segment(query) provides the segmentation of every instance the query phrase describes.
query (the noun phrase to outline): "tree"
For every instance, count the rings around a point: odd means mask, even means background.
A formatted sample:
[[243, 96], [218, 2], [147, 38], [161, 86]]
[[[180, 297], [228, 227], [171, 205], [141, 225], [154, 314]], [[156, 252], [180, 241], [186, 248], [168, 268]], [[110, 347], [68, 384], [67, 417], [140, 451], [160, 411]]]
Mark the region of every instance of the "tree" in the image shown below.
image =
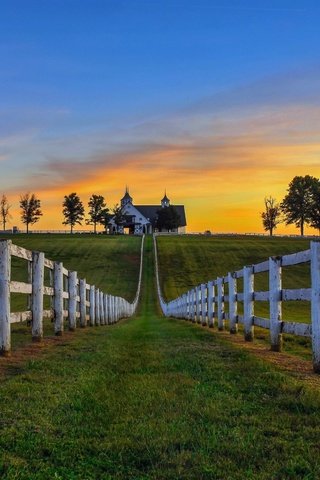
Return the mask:
[[307, 175], [305, 176], [295, 176], [289, 185], [287, 194], [280, 205], [282, 211], [285, 217], [285, 221], [287, 225], [291, 224], [295, 224], [296, 227], [300, 228], [300, 234], [304, 236], [304, 225], [311, 223], [311, 213], [314, 200], [314, 192], [317, 188], [319, 181], [317, 178]]
[[180, 216], [174, 206], [171, 205], [163, 208], [161, 208], [157, 211], [157, 215], [156, 226], [160, 231], [164, 229], [168, 231], [173, 230], [178, 228], [180, 224]]
[[264, 201], [265, 207], [265, 211], [261, 213], [262, 220], [265, 231], [269, 231], [271, 236], [273, 235], [273, 231], [281, 221], [280, 217], [281, 213], [280, 205], [276, 203], [276, 199], [270, 196], [269, 198], [265, 198]]
[[121, 205], [117, 204], [113, 207], [112, 212], [113, 216], [113, 220], [116, 225], [117, 229], [117, 233], [119, 231], [119, 227], [125, 223], [125, 207]]
[[64, 225], [70, 225], [70, 233], [73, 234], [73, 227], [77, 224], [81, 225], [84, 218], [84, 209], [83, 204], [78, 196], [75, 192], [68, 195], [69, 196], [64, 196], [64, 200], [62, 205], [63, 207], [63, 214], [65, 218]]
[[106, 232], [111, 218], [113, 216], [110, 214], [110, 210], [107, 208], [103, 210], [101, 216], [100, 221], [99, 223], [104, 226], [105, 230]]
[[6, 230], [6, 224], [12, 217], [9, 211], [11, 207], [11, 206], [8, 202], [7, 196], [3, 194], [0, 201], [0, 217], [2, 222], [3, 228], [3, 230]]
[[20, 197], [21, 219], [26, 226], [27, 233], [29, 233], [29, 225], [32, 225], [39, 221], [40, 218], [43, 214], [41, 210], [41, 204], [40, 200], [36, 198], [35, 194], [26, 193]]
[[89, 213], [88, 213], [90, 218], [86, 220], [86, 224], [94, 226], [94, 233], [96, 233], [96, 226], [100, 223], [104, 224], [105, 216], [109, 211], [109, 210], [106, 206], [105, 200], [103, 196], [93, 194], [90, 198], [88, 203], [89, 209]]
[[318, 186], [314, 189], [313, 194], [313, 202], [311, 210], [310, 219], [310, 226], [314, 228], [319, 230], [319, 235], [320, 233], [320, 182], [318, 182]]

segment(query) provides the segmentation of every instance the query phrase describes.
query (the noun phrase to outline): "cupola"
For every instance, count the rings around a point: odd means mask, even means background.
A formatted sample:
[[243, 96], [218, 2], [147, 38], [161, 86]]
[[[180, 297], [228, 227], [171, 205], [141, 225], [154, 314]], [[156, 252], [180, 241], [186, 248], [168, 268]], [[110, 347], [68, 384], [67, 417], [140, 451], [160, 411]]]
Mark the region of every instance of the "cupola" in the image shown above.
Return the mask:
[[170, 201], [166, 194], [166, 192], [165, 190], [165, 194], [162, 200], [161, 199], [161, 204], [162, 208], [167, 207], [170, 205]]
[[121, 200], [121, 206], [126, 206], [124, 205], [132, 204], [133, 199], [132, 198], [129, 193], [129, 190], [127, 186], [126, 187], [125, 194]]

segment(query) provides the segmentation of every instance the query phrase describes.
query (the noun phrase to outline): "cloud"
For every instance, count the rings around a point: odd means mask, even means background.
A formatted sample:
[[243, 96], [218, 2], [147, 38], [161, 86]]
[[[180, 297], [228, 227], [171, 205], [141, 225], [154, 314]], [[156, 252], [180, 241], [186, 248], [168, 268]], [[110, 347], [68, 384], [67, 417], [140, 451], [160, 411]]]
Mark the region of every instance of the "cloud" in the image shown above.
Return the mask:
[[248, 210], [252, 209], [252, 225], [259, 223], [259, 202], [266, 195], [283, 196], [289, 182], [294, 175], [319, 175], [320, 139], [320, 83], [315, 81], [320, 70], [316, 67], [296, 75], [288, 74], [267, 79], [236, 89], [220, 93], [168, 115], [156, 115], [144, 121], [131, 119], [119, 127], [100, 127], [96, 129], [84, 129], [79, 133], [38, 134], [38, 130], [26, 129], [24, 134], [3, 137], [0, 141], [0, 147], [6, 150], [1, 154], [6, 159], [12, 150], [18, 152], [29, 151], [23, 175], [7, 190], [16, 195], [26, 190], [37, 191], [53, 212], [55, 203], [59, 206], [64, 195], [77, 190], [86, 200], [93, 192], [106, 195], [110, 204], [118, 202], [125, 184], [132, 187], [136, 202], [143, 203], [154, 202], [166, 187], [176, 203], [187, 203], [190, 223], [197, 229], [209, 217], [214, 219], [214, 223], [206, 226], [216, 229], [219, 224], [225, 229], [226, 219], [237, 206], [243, 212], [243, 216], [237, 214], [237, 229], [240, 217], [248, 223], [242, 228], [249, 229]]

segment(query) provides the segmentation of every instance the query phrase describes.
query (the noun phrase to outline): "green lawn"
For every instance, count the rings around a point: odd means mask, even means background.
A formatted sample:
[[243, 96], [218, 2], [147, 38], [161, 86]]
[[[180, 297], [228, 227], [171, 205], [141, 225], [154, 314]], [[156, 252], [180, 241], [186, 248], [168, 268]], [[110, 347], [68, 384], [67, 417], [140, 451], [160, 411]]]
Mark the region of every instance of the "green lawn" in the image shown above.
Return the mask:
[[[168, 300], [175, 298], [192, 287], [241, 268], [246, 265], [255, 264], [268, 259], [269, 256], [288, 254], [308, 249], [310, 245], [310, 240], [295, 238], [279, 238], [239, 236], [235, 237], [176, 236], [158, 236], [157, 240], [160, 271], [160, 281], [164, 297]], [[308, 264], [283, 268], [283, 288], [305, 288], [310, 287], [310, 268]], [[283, 302], [283, 320], [310, 323], [310, 302]], [[309, 359], [311, 358], [310, 339], [294, 337], [286, 335], [286, 348], [294, 353], [298, 353]], [[269, 290], [267, 273], [255, 275], [255, 289], [262, 291]], [[267, 302], [255, 302], [255, 315], [269, 318], [269, 306]], [[256, 328], [257, 336], [262, 340], [268, 341], [268, 331]], [[237, 311], [241, 314], [244, 306], [239, 302]], [[241, 279], [238, 283], [239, 292], [242, 288]], [[229, 305], [226, 303], [226, 312]]]
[[[30, 250], [43, 251], [47, 258], [63, 262], [64, 266], [69, 270], [77, 270], [79, 278], [86, 278], [87, 282], [96, 286], [108, 293], [123, 297], [132, 302], [135, 296], [139, 272], [141, 237], [130, 236], [78, 235], [34, 234], [25, 235], [20, 235], [5, 236], [13, 242]], [[30, 327], [24, 323], [12, 325], [12, 348], [15, 349], [30, 341]], [[27, 281], [27, 261], [12, 257], [12, 280]], [[23, 311], [27, 309], [27, 295], [17, 294], [11, 294], [11, 311]], [[50, 320], [45, 320], [44, 325], [44, 335], [50, 335], [54, 332]], [[45, 308], [50, 308], [50, 297], [45, 297]], [[45, 283], [49, 285], [49, 273], [46, 268]]]
[[72, 342], [63, 343], [18, 367], [8, 369], [0, 388], [0, 474], [4, 480], [115, 480], [215, 479], [230, 480], [283, 480], [302, 479], [315, 480], [320, 478], [319, 442], [320, 428], [319, 412], [320, 394], [287, 375], [222, 341], [218, 334], [183, 321], [165, 319], [159, 315], [156, 305], [151, 238], [147, 238], [144, 267], [142, 300], [138, 316], [109, 327], [95, 327], [77, 331]]
[[[39, 234], [27, 235], [20, 234], [5, 237], [12, 239], [12, 242], [25, 248], [44, 252], [47, 258], [52, 260], [61, 261], [68, 270], [76, 270], [80, 278], [86, 278], [88, 283], [94, 284], [101, 289], [113, 295], [120, 295], [131, 301], [135, 297], [139, 269], [141, 237], [127, 236], [88, 235], [84, 234], [80, 235]], [[16, 260], [13, 265], [13, 279], [26, 280], [26, 262], [22, 260]]]

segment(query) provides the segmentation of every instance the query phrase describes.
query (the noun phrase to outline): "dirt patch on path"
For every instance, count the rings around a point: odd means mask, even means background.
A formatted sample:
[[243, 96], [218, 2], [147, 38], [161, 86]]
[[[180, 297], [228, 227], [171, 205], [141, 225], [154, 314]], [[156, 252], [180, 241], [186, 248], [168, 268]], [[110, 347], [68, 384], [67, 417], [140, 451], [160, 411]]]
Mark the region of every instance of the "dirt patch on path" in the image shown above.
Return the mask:
[[62, 336], [53, 336], [45, 337], [42, 342], [31, 343], [12, 351], [8, 357], [0, 357], [0, 378], [5, 378], [25, 371], [24, 366], [26, 362], [40, 357], [42, 354], [47, 352], [58, 345], [61, 345], [71, 343], [75, 338], [75, 333], [73, 332], [65, 331]]
[[312, 363], [297, 356], [284, 352], [272, 352], [269, 347], [260, 343], [250, 342], [245, 342], [241, 334], [232, 335], [227, 331], [214, 331], [214, 335], [228, 342], [237, 348], [246, 350], [257, 357], [274, 365], [299, 380], [301, 380], [313, 387], [320, 387], [320, 375], [314, 373], [313, 370]]

